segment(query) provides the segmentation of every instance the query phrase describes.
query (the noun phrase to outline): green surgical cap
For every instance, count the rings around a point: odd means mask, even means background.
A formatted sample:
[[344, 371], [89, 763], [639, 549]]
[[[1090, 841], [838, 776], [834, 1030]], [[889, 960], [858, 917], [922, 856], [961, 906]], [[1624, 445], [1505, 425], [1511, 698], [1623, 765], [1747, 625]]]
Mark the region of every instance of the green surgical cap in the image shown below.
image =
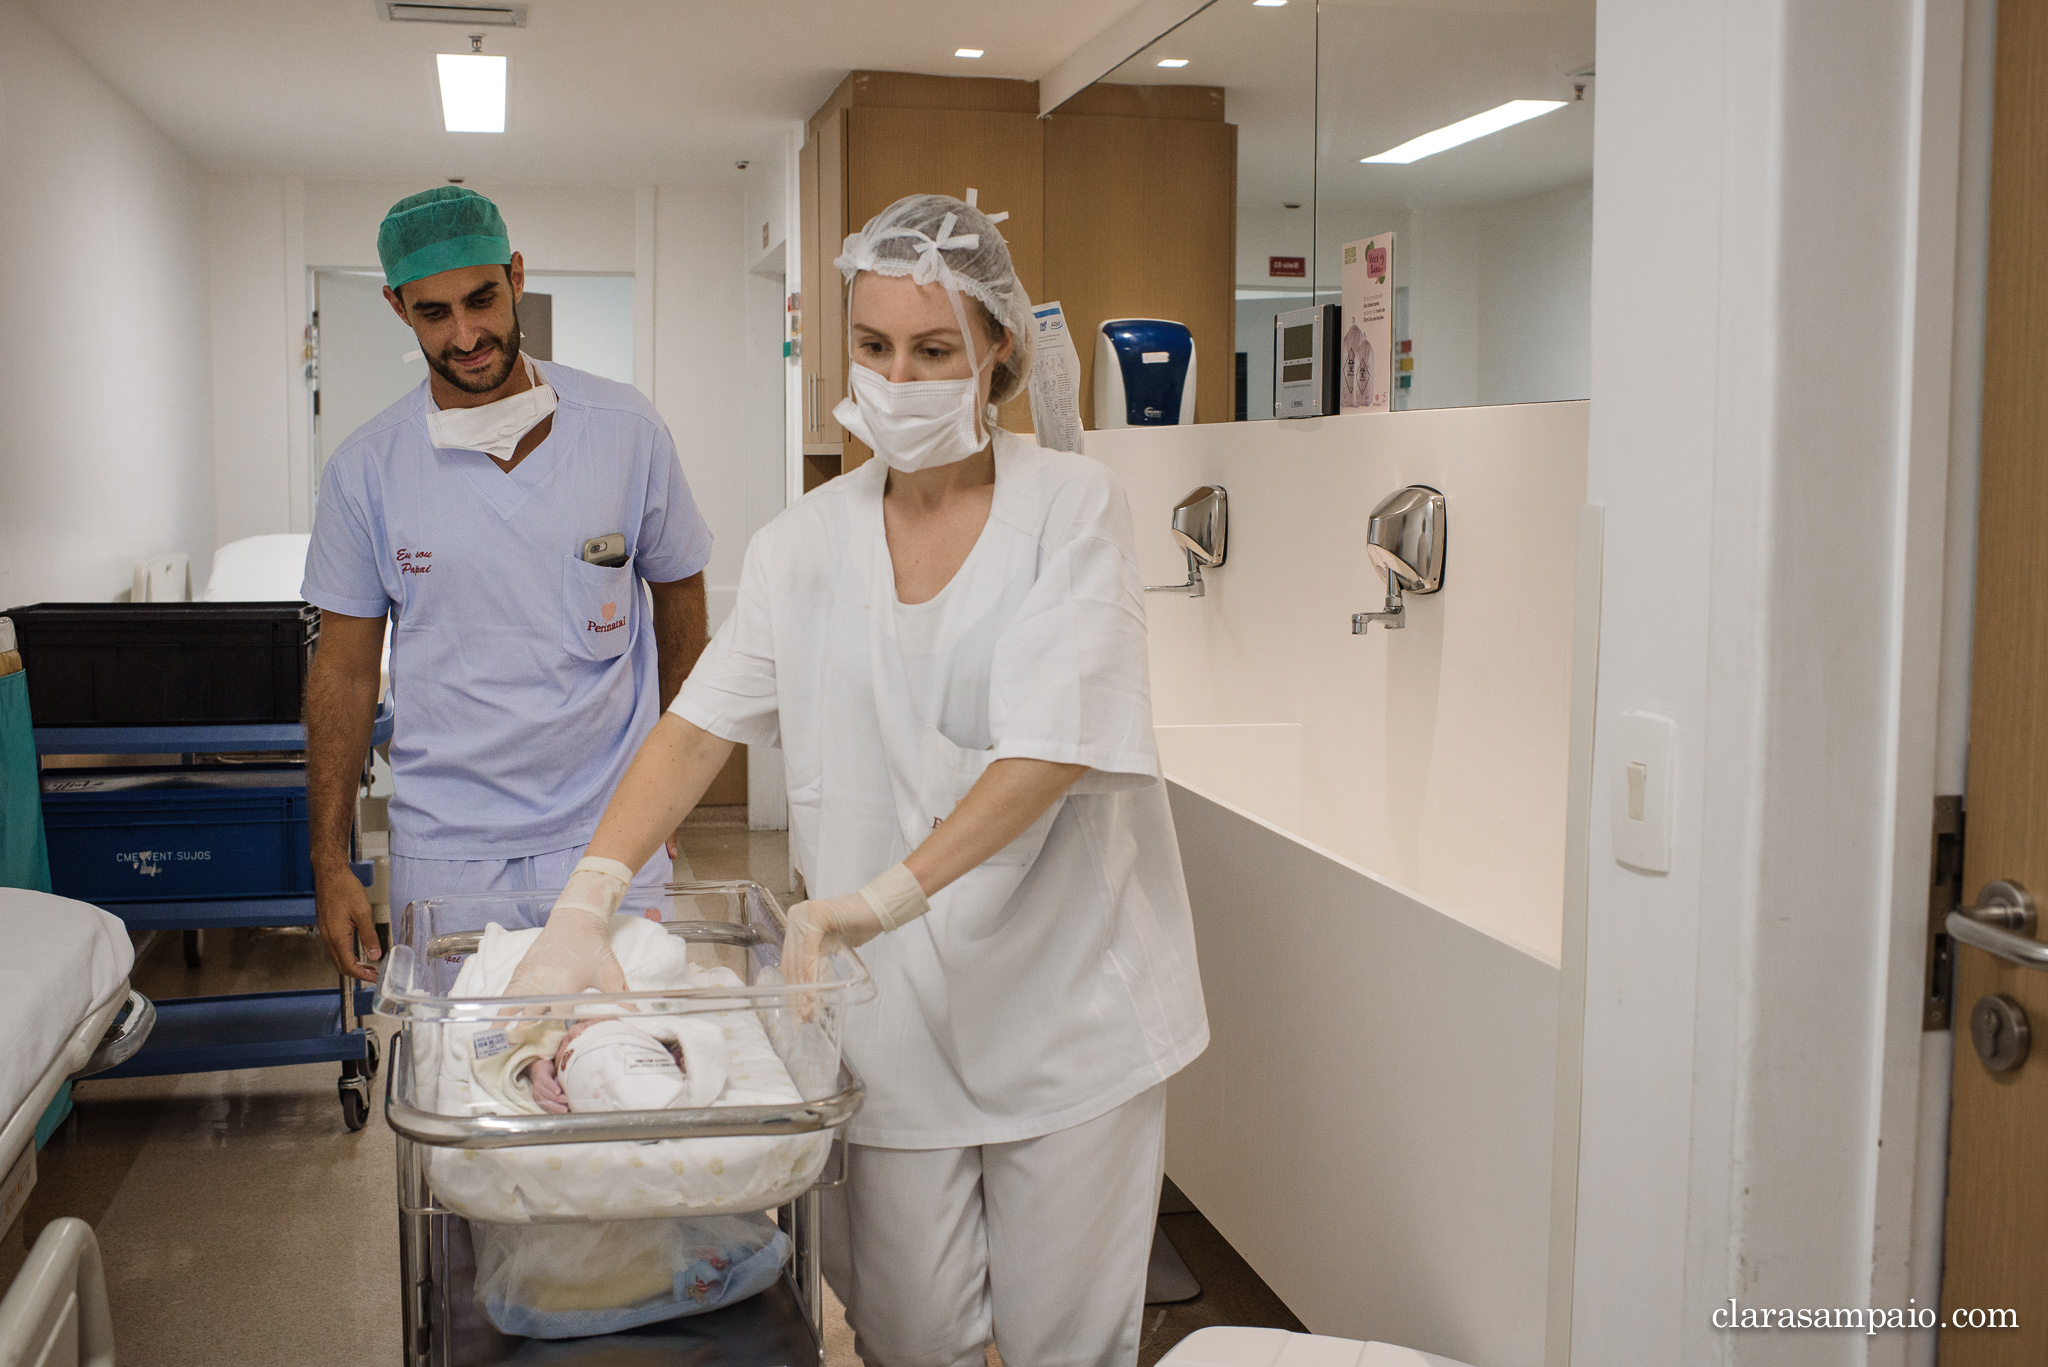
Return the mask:
[[507, 230], [498, 209], [488, 198], [460, 186], [443, 186], [404, 198], [390, 208], [378, 231], [378, 249], [387, 284], [394, 289], [438, 273], [469, 266], [509, 264], [512, 255]]

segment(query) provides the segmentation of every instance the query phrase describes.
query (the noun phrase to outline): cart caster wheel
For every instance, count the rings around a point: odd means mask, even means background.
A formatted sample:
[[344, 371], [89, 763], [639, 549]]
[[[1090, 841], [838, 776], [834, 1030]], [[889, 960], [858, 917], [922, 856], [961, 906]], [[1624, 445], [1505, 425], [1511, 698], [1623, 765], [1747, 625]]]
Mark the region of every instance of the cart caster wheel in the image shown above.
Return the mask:
[[377, 1077], [381, 1064], [381, 1054], [378, 1038], [374, 1031], [366, 1031], [367, 1058], [361, 1064], [361, 1075], [366, 1081]]
[[340, 1085], [339, 1094], [344, 1123], [347, 1130], [353, 1132], [362, 1130], [367, 1124], [369, 1112], [369, 1101], [359, 1090], [349, 1085], [349, 1080], [344, 1079]]
[[184, 962], [188, 968], [197, 969], [203, 965], [204, 931], [200, 929], [184, 929], [182, 933], [182, 943]]

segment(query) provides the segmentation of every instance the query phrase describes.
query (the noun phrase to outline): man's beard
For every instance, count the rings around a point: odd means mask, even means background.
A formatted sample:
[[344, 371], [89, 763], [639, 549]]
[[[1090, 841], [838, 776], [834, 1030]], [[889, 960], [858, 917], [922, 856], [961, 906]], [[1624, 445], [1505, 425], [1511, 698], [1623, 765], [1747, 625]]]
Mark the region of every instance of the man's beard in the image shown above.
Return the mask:
[[520, 354], [518, 339], [521, 335], [515, 306], [510, 340], [502, 336], [487, 334], [480, 336], [476, 347], [467, 350], [474, 351], [487, 342], [495, 344], [499, 361], [482, 372], [466, 374], [453, 366], [449, 358], [457, 353], [451, 348], [438, 356], [428, 355], [426, 359], [434, 371], [456, 388], [472, 394], [487, 393], [503, 385], [511, 374]]

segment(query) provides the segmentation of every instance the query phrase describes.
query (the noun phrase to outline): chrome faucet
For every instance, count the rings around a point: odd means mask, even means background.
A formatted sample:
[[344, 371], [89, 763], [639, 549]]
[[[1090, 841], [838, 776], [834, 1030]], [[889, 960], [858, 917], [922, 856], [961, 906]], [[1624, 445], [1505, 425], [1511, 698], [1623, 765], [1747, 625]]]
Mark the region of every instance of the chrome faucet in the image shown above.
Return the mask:
[[1444, 494], [1427, 486], [1411, 485], [1383, 499], [1370, 514], [1366, 535], [1366, 553], [1371, 563], [1386, 574], [1386, 596], [1383, 610], [1355, 613], [1352, 619], [1353, 634], [1364, 634], [1375, 620], [1391, 631], [1405, 627], [1404, 593], [1432, 594], [1442, 587], [1447, 508]]
[[1202, 568], [1220, 566], [1225, 562], [1227, 551], [1227, 493], [1221, 486], [1205, 485], [1194, 490], [1175, 506], [1171, 519], [1172, 534], [1184, 552], [1188, 565], [1188, 581], [1182, 584], [1144, 587], [1147, 593], [1161, 592], [1180, 593], [1192, 598], [1205, 596]]

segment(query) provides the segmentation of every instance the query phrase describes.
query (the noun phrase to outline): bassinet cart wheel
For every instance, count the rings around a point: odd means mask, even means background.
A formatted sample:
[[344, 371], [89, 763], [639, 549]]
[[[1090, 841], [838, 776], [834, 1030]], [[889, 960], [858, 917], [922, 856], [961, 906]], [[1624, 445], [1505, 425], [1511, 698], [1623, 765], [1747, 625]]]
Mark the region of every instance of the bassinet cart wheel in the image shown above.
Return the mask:
[[360, 1064], [360, 1075], [367, 1080], [374, 1079], [379, 1073], [381, 1061], [380, 1047], [378, 1037], [374, 1031], [366, 1030], [367, 1058]]
[[351, 1132], [361, 1131], [367, 1123], [370, 1105], [364, 1089], [357, 1079], [342, 1078], [338, 1085], [341, 1108], [346, 1129]]
[[202, 967], [204, 940], [204, 931], [200, 929], [184, 929], [182, 933], [182, 943], [184, 962], [188, 968], [196, 969]]

